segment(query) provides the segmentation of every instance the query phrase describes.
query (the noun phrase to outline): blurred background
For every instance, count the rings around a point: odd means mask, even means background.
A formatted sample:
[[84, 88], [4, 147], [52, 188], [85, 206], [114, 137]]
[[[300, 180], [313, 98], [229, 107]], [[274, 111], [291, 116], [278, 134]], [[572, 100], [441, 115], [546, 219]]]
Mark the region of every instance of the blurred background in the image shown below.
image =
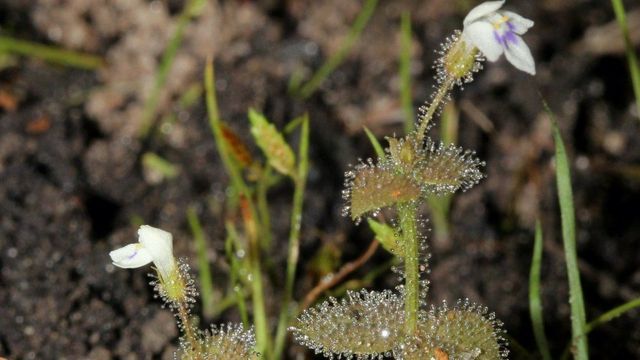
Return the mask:
[[[303, 216], [300, 262], [294, 297], [299, 301], [326, 275], [362, 255], [373, 237], [366, 224], [358, 226], [341, 216], [343, 176], [349, 165], [374, 154], [362, 128], [366, 126], [379, 137], [403, 133], [404, 117], [400, 93], [401, 15], [410, 14], [412, 35], [408, 50], [414, 110], [434, 91], [433, 64], [442, 41], [462, 26], [462, 18], [478, 1], [265, 0], [201, 1], [202, 8], [185, 12], [186, 3], [179, 0], [1, 0], [0, 5], [0, 355], [10, 359], [172, 359], [179, 335], [171, 314], [155, 299], [145, 270], [127, 271], [113, 268], [107, 252], [135, 240], [137, 226], [143, 222], [173, 232], [176, 255], [185, 256], [197, 271], [195, 246], [185, 213], [194, 208], [204, 228], [216, 299], [221, 301], [228, 289], [229, 262], [225, 255], [225, 210], [228, 181], [207, 122], [202, 92], [202, 73], [207, 55], [214, 55], [220, 115], [254, 156], [260, 157], [248, 131], [247, 109], [257, 108], [280, 128], [306, 111], [311, 119], [310, 171]], [[610, 1], [590, 0], [508, 1], [505, 7], [535, 21], [535, 26], [524, 36], [538, 65], [535, 78], [518, 71], [504, 60], [489, 65], [461, 92], [458, 88], [444, 113], [450, 127], [436, 126], [429, 134], [437, 139], [443, 134], [486, 161], [487, 178], [471, 190], [453, 197], [428, 236], [431, 255], [429, 303], [466, 298], [487, 305], [504, 323], [509, 335], [530, 352], [536, 351], [528, 308], [528, 281], [536, 219], [543, 224], [542, 298], [547, 331], [554, 354], [561, 354], [571, 335], [567, 285], [555, 184], [552, 127], [540, 101], [543, 96], [556, 115], [570, 157], [575, 199], [578, 251], [588, 320], [640, 295], [640, 211], [640, 123], [622, 37]], [[267, 308], [277, 312], [282, 290], [292, 186], [282, 181], [269, 191], [274, 234], [266, 276]], [[595, 329], [589, 337], [592, 358], [640, 359], [640, 324], [636, 310]], [[341, 296], [347, 288], [394, 288], [398, 276], [389, 271], [391, 256], [380, 248], [367, 262], [327, 294]], [[313, 90], [301, 97], [298, 90], [328, 58], [342, 52], [345, 59]], [[631, 41], [637, 49], [640, 43], [640, 3], [625, 0]], [[240, 319], [232, 305], [202, 319], [202, 325]], [[285, 358], [313, 359], [303, 348], [290, 343]], [[363, 28], [358, 37], [352, 25], [359, 19]], [[433, 212], [425, 206], [425, 217], [432, 218]], [[372, 13], [363, 20], [363, 7]]]

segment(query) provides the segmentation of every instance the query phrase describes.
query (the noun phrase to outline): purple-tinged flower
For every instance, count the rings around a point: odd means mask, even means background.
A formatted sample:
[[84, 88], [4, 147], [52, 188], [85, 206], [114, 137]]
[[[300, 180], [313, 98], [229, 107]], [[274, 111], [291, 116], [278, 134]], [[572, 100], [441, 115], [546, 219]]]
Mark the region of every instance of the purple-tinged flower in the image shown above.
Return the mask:
[[532, 75], [536, 73], [534, 60], [528, 47], [521, 37], [529, 28], [533, 26], [534, 22], [510, 11], [498, 11], [503, 5], [505, 1], [489, 1], [481, 4], [472, 9], [464, 20], [464, 29], [462, 35], [464, 40], [478, 48], [488, 60], [494, 62], [504, 53], [507, 60], [517, 68]]
[[138, 231], [139, 243], [129, 244], [123, 247], [110, 252], [110, 256], [114, 265], [121, 268], [134, 268], [141, 267], [153, 262], [157, 269], [162, 279], [166, 280], [171, 278], [176, 269], [172, 245], [172, 236], [169, 232], [143, 224]]

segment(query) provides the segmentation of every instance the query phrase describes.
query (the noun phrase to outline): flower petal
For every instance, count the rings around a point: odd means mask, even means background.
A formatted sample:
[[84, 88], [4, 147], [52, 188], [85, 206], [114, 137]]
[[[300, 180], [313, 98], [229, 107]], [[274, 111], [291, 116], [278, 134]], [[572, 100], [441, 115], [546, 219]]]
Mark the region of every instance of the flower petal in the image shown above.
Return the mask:
[[535, 67], [535, 63], [530, 50], [522, 38], [516, 35], [514, 37], [515, 41], [509, 42], [509, 46], [505, 50], [505, 55], [508, 61], [518, 69], [534, 76], [536, 72]]
[[157, 269], [163, 277], [168, 278], [175, 268], [175, 261], [173, 256], [172, 239], [172, 234], [163, 230], [146, 225], [142, 225], [138, 231], [139, 241], [150, 254]]
[[170, 252], [172, 252], [172, 234], [164, 230], [147, 225], [141, 225], [138, 231], [139, 242], [148, 247], [163, 246], [169, 249]]
[[479, 21], [466, 26], [463, 31], [463, 37], [469, 42], [479, 49], [489, 61], [493, 62], [497, 60], [504, 50], [501, 44], [496, 40], [493, 26], [489, 22]]
[[513, 27], [511, 30], [517, 34], [521, 35], [525, 33], [530, 28], [534, 25], [534, 22], [531, 20], [523, 17], [513, 12], [509, 11], [502, 11], [502, 13], [509, 18], [508, 23], [512, 25]]
[[140, 244], [130, 244], [110, 252], [109, 254], [114, 265], [121, 268], [134, 268], [141, 267], [148, 264], [153, 260], [151, 254]]
[[481, 4], [473, 8], [464, 19], [463, 23], [465, 27], [477, 20], [494, 12], [502, 7], [505, 1], [501, 0], [502, 1], [488, 1]]

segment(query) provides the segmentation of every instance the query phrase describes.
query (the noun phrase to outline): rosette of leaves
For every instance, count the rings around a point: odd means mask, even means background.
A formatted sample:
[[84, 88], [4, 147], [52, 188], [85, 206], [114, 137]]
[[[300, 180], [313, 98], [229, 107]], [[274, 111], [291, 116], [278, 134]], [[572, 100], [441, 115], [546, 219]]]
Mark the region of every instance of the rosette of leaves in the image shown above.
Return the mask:
[[404, 319], [404, 304], [402, 298], [388, 290], [380, 292], [361, 290], [357, 292], [348, 292], [346, 298], [339, 300], [332, 298], [313, 308], [307, 309], [299, 317], [295, 326], [290, 328], [297, 342], [332, 359], [336, 354], [344, 358], [373, 359], [391, 355], [394, 349], [402, 343]]
[[194, 349], [187, 344], [181, 343], [181, 350], [179, 358], [183, 360], [199, 360], [203, 359], [212, 360], [256, 360], [260, 358], [259, 354], [255, 352], [255, 347], [256, 343], [254, 334], [252, 330], [245, 330], [241, 324], [236, 324], [231, 323], [219, 326], [212, 326], [210, 330], [201, 332], [200, 337], [200, 344]]
[[440, 307], [434, 307], [428, 312], [422, 312], [416, 336], [408, 341], [395, 354], [396, 358], [408, 360], [430, 359], [443, 360], [493, 360], [506, 359], [508, 354], [506, 347], [506, 342], [503, 336], [502, 323], [495, 319], [494, 313], [489, 313], [485, 307], [459, 300], [455, 306], [451, 309], [445, 301]]
[[480, 170], [484, 163], [475, 157], [475, 152], [463, 149], [455, 145], [447, 145], [427, 139], [424, 144], [417, 142], [415, 132], [402, 139], [388, 138], [389, 145], [383, 157], [379, 158], [377, 163], [370, 161], [360, 164], [346, 174], [344, 197], [347, 201], [346, 211], [355, 221], [367, 213], [375, 213], [382, 208], [402, 203], [418, 200], [430, 194], [445, 195], [459, 190], [466, 191], [482, 179], [483, 175]]

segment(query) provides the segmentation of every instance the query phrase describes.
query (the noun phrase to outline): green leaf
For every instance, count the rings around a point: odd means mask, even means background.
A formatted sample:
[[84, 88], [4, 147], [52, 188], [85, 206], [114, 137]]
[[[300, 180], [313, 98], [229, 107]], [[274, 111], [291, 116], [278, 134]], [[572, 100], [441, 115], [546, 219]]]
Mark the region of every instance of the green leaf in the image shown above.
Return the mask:
[[56, 47], [18, 39], [6, 36], [0, 36], [0, 55], [9, 54], [17, 54], [42, 59], [50, 62], [72, 67], [89, 70], [98, 69], [104, 65], [104, 60], [98, 56], [72, 51]]
[[365, 132], [375, 151], [377, 156], [381, 159], [385, 157], [385, 153], [380, 143], [372, 132], [365, 126], [364, 129]]
[[625, 42], [625, 48], [634, 94], [635, 94], [638, 116], [640, 119], [640, 67], [633, 43], [632, 43], [630, 35], [624, 7], [622, 0], [611, 0], [614, 12]]
[[404, 120], [404, 126], [405, 134], [410, 133], [414, 127], [414, 115], [411, 88], [411, 41], [412, 37], [410, 13], [406, 11], [402, 14], [401, 21], [401, 37], [400, 41], [401, 45], [400, 54], [399, 66], [400, 88], [401, 102], [403, 110]]
[[395, 255], [399, 257], [404, 257], [402, 247], [399, 243], [399, 240], [395, 230], [390, 226], [386, 224], [382, 223], [370, 218], [367, 219], [370, 228], [374, 232], [375, 236], [378, 241], [386, 250]]
[[543, 239], [541, 226], [539, 220], [536, 224], [533, 258], [530, 271], [529, 286], [529, 298], [530, 312], [533, 329], [537, 345], [541, 355], [544, 360], [552, 360], [547, 339], [544, 329], [544, 323], [541, 298], [540, 293], [540, 272], [543, 249]]
[[293, 151], [284, 139], [281, 133], [261, 114], [250, 108], [249, 113], [249, 117], [251, 124], [251, 132], [256, 142], [263, 152], [271, 166], [279, 172], [294, 178], [296, 177], [295, 158]]
[[556, 178], [561, 216], [563, 242], [569, 283], [569, 300], [571, 311], [571, 316], [573, 343], [575, 360], [588, 360], [588, 343], [586, 333], [586, 319], [583, 295], [579, 273], [575, 231], [575, 213], [573, 201], [570, 170], [569, 163], [562, 138], [553, 114], [543, 99], [543, 104], [553, 123], [553, 134], [555, 142], [556, 174]]

